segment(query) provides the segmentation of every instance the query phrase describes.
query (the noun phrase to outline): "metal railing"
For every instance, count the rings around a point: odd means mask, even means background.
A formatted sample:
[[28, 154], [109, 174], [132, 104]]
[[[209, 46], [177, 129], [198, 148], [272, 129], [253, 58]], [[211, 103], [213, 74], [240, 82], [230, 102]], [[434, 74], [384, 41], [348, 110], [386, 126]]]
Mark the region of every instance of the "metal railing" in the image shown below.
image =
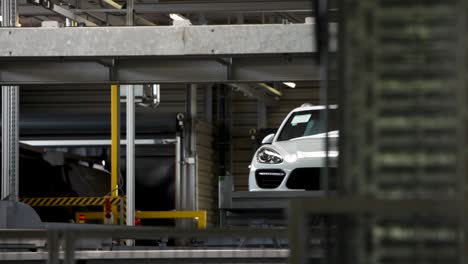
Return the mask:
[[[0, 241], [15, 239], [21, 241], [44, 240], [46, 245], [45, 251], [31, 252], [0, 252], [0, 262], [5, 261], [24, 263], [28, 261], [46, 261], [50, 264], [62, 263], [67, 264], [76, 263], [77, 260], [111, 260], [115, 262], [121, 261], [136, 260], [148, 261], [148, 259], [167, 260], [181, 259], [186, 263], [190, 263], [195, 260], [199, 263], [203, 260], [209, 260], [213, 263], [224, 263], [235, 259], [236, 263], [249, 262], [269, 261], [277, 263], [287, 263], [289, 249], [265, 248], [240, 248], [236, 247], [212, 248], [197, 244], [196, 240], [203, 241], [215, 238], [232, 238], [246, 239], [263, 237], [283, 239], [287, 237], [287, 229], [269, 229], [247, 228], [225, 229], [207, 229], [203, 230], [193, 229], [166, 229], [150, 227], [130, 227], [95, 225], [68, 225], [66, 226], [49, 227], [45, 230], [14, 230], [8, 229], [0, 230]], [[100, 245], [114, 241], [130, 239], [135, 240], [154, 240], [163, 237], [191, 241], [192, 247], [163, 247], [139, 248], [134, 246], [117, 248], [115, 244], [108, 244], [109, 248], [89, 248], [89, 241], [98, 240]], [[82, 242], [88, 242], [88, 250], [80, 249]]]
[[[197, 227], [200, 229], [205, 229], [207, 226], [207, 211], [135, 211], [135, 218], [140, 219], [191, 219], [195, 219], [197, 222]], [[105, 216], [105, 212], [75, 212], [75, 222], [80, 224], [80, 221], [92, 220], [102, 220]], [[80, 218], [85, 218], [82, 220]]]

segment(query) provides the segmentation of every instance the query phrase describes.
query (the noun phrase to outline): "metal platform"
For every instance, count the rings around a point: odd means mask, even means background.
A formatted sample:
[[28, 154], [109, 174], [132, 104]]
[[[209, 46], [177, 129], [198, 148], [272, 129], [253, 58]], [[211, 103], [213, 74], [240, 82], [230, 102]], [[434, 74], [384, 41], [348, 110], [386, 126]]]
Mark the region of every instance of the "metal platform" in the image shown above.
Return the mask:
[[[148, 263], [204, 263], [221, 263], [219, 262], [227, 263], [232, 262], [239, 263], [257, 261], [264, 263], [286, 263], [289, 256], [289, 250], [285, 249], [237, 249], [197, 249], [137, 250], [107, 251], [79, 251], [75, 252], [75, 259], [83, 263], [130, 263], [137, 263], [141, 262]], [[5, 263], [45, 263], [48, 258], [48, 252], [6, 252], [0, 254], [0, 262]], [[64, 259], [64, 254], [60, 252], [60, 259]]]
[[246, 191], [240, 192], [227, 191], [223, 197], [222, 202], [220, 205], [220, 209], [229, 211], [236, 210], [280, 209], [281, 210], [287, 209], [290, 201], [295, 199], [312, 198], [322, 198], [325, 196], [325, 192], [321, 191], [271, 191], [249, 192]]
[[225, 176], [220, 183], [219, 190], [219, 200], [220, 218], [221, 226], [230, 225], [240, 226], [253, 225], [261, 225], [286, 226], [286, 217], [290, 202], [295, 200], [311, 198], [322, 198], [326, 196], [325, 191], [263, 191], [249, 192], [245, 191], [237, 192], [232, 190], [233, 181], [232, 177]]

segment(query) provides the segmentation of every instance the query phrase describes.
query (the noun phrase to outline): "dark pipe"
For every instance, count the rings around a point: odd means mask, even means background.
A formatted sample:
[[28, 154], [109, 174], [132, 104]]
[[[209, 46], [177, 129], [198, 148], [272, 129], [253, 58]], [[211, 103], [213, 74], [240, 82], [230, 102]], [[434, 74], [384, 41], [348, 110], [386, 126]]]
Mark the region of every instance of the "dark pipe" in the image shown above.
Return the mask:
[[[106, 136], [110, 135], [110, 115], [106, 114], [66, 114], [62, 113], [44, 114], [29, 113], [20, 115], [20, 137], [65, 136], [74, 136], [87, 135]], [[137, 134], [166, 134], [175, 133], [176, 129], [176, 121], [175, 114], [156, 115], [153, 113], [138, 113], [136, 116], [136, 130]], [[121, 129], [123, 135], [125, 131], [125, 112], [121, 117]]]

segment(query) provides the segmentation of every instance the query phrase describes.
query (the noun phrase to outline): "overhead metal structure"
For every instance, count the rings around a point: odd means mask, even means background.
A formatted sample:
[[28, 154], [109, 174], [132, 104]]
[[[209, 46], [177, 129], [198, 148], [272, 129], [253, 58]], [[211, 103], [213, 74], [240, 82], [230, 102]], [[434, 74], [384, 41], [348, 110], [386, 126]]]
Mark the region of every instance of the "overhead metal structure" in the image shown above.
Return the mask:
[[[209, 82], [250, 81], [254, 82], [315, 80], [319, 78], [312, 54], [316, 53], [314, 27], [307, 24], [291, 24], [289, 25], [237, 25], [215, 26], [161, 27], [122, 28], [118, 27], [106, 28], [42, 28], [0, 29], [0, 46], [4, 47], [0, 53], [0, 84], [110, 83], [118, 82], [130, 84], [160, 82]], [[332, 30], [330, 49], [336, 51], [336, 40]], [[31, 40], [42, 45], [28, 45]]]
[[[185, 56], [208, 55], [212, 56], [295, 53], [309, 53], [315, 51], [314, 36], [314, 27], [308, 24], [290, 24], [286, 25], [231, 25], [209, 26], [191, 26], [177, 27], [173, 26], [143, 27], [53, 28], [13, 28], [0, 30], [0, 45], [4, 47], [0, 53], [0, 57], [26, 57], [31, 58], [54, 57], [110, 57], [123, 56], [130, 57], [153, 56]], [[31, 40], [42, 45], [30, 45]]]
[[[202, 12], [211, 13], [260, 12], [312, 12], [313, 8], [312, 1], [301, 0], [289, 1], [265, 1], [231, 1], [227, 2], [213, 1], [204, 1], [200, 2], [194, 1], [182, 1], [162, 2], [142, 3], [135, 3], [135, 12], [139, 14], [158, 13], [198, 13]], [[51, 12], [40, 6], [36, 6], [24, 4], [19, 5], [19, 13], [26, 16], [37, 15], [50, 15]], [[114, 7], [114, 9], [104, 8], [82, 9], [84, 8], [70, 9], [75, 13], [102, 12], [119, 13], [127, 11], [121, 9], [121, 5], [109, 4], [110, 7]], [[106, 0], [106, 4], [110, 1]]]
[[80, 23], [84, 23], [84, 25], [89, 26], [97, 26], [97, 24], [91, 21], [78, 15], [77, 15], [68, 9], [57, 5], [53, 5], [52, 8], [48, 9], [55, 13], [64, 17]]

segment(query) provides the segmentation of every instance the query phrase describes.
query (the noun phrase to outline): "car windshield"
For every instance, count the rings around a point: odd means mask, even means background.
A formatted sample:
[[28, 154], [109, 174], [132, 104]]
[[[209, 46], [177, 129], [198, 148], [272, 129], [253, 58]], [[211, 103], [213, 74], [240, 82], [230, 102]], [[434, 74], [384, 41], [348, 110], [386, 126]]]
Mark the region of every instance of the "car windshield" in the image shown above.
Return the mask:
[[[284, 141], [300, 137], [309, 136], [324, 133], [326, 132], [323, 125], [320, 121], [320, 115], [324, 113], [325, 110], [310, 110], [308, 111], [302, 111], [293, 113], [289, 118], [286, 123], [279, 135], [277, 141]], [[338, 130], [337, 125], [337, 109], [329, 109], [328, 121], [328, 131]]]

